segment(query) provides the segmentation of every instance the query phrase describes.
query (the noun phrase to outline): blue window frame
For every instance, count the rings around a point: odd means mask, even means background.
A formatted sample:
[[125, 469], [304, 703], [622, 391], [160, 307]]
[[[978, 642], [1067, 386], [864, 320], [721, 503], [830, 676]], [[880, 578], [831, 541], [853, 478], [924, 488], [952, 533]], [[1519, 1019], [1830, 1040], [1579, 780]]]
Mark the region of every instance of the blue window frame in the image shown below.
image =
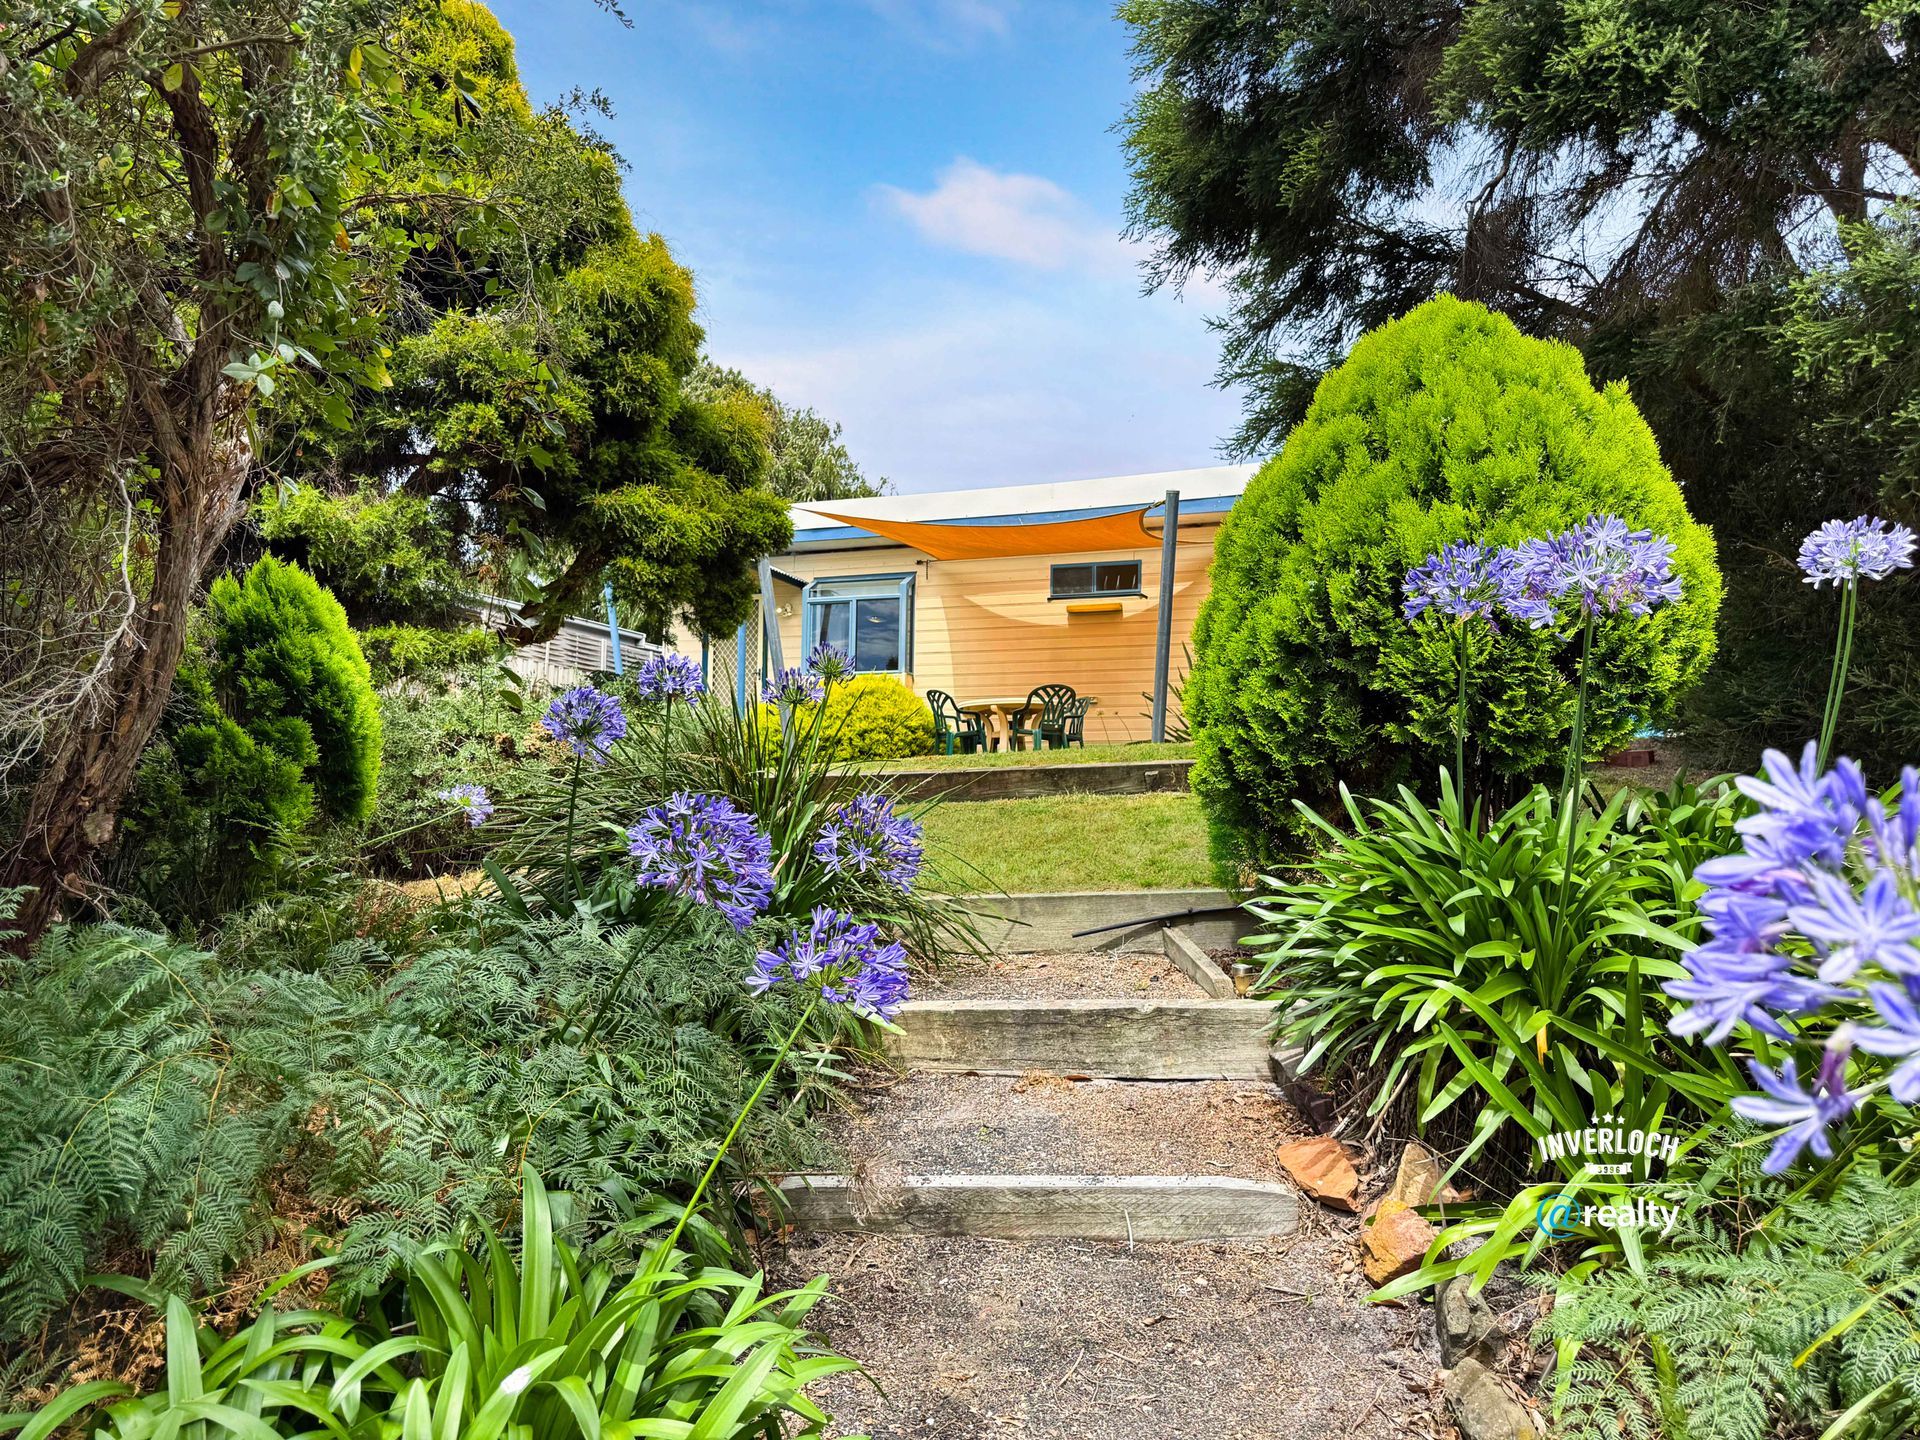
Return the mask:
[[915, 575], [838, 577], [810, 582], [802, 592], [802, 643], [808, 653], [819, 643], [828, 642], [850, 655], [856, 673], [910, 673], [913, 662], [913, 608]]

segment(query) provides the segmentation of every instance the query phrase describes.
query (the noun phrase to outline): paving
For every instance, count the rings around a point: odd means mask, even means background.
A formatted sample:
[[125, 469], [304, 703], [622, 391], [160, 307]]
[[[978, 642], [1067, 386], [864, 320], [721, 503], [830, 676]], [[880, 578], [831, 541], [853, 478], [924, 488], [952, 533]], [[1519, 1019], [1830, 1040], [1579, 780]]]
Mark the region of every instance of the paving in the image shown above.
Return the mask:
[[[991, 1234], [930, 1233], [911, 1206], [816, 1207], [812, 1229], [803, 1203], [773, 1276], [788, 1283], [831, 1274], [834, 1298], [815, 1313], [828, 1344], [863, 1361], [867, 1373], [832, 1377], [812, 1393], [835, 1418], [829, 1436], [1114, 1440], [1164, 1436], [1279, 1440], [1435, 1436], [1435, 1366], [1426, 1308], [1370, 1305], [1353, 1257], [1359, 1222], [1296, 1196], [1274, 1158], [1277, 1147], [1309, 1131], [1273, 1085], [1256, 1080], [1079, 1080], [1039, 1069], [1022, 1074], [869, 1073], [830, 1135], [848, 1159], [838, 1183], [886, 1198], [908, 1188], [1004, 1190], [1006, 1196], [1080, 1176], [1128, 1213], [1094, 1216], [1088, 1228], [1116, 1238], [1004, 1239]], [[943, 999], [1193, 1001], [1202, 991], [1159, 955], [1011, 955], [958, 967], [918, 994]], [[1235, 1228], [1217, 1196], [1238, 1186], [1281, 1201], [1284, 1222], [1257, 1239], [1217, 1239]], [[1157, 1210], [1159, 1191], [1212, 1195], [1171, 1216]], [[1157, 1223], [1196, 1232], [1186, 1241], [1126, 1240]]]

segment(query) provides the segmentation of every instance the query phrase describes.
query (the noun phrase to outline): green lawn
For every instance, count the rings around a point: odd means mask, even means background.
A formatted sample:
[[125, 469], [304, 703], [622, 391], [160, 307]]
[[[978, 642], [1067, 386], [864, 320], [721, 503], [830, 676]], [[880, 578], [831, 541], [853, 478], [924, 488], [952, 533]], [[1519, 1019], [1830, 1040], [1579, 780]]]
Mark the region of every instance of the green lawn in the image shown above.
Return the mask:
[[991, 891], [1025, 893], [1206, 887], [1214, 883], [1199, 804], [1188, 792], [1121, 796], [1067, 795], [935, 805], [925, 817], [929, 887], [960, 893]]
[[1005, 766], [1071, 764], [1124, 761], [1145, 761], [1192, 757], [1195, 749], [1191, 743], [1095, 745], [1065, 749], [978, 752], [973, 754], [918, 756], [896, 760], [865, 762], [863, 768], [884, 769], [983, 768]]

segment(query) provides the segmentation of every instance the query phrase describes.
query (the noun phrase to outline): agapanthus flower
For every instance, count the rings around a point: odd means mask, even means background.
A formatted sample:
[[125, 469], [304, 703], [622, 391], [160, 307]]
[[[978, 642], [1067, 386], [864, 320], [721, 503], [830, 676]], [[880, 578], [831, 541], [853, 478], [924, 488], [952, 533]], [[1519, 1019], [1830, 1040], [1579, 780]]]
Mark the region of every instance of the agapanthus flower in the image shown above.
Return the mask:
[[641, 665], [636, 682], [637, 693], [644, 699], [666, 701], [680, 700], [692, 704], [706, 693], [706, 684], [702, 678], [699, 664], [690, 658], [673, 652], [663, 652], [650, 657]]
[[791, 706], [818, 703], [824, 697], [824, 685], [819, 675], [804, 667], [790, 667], [779, 671], [763, 680], [762, 699], [769, 704]]
[[1749, 1069], [1763, 1094], [1736, 1097], [1731, 1104], [1737, 1114], [1762, 1124], [1784, 1126], [1761, 1169], [1769, 1174], [1778, 1174], [1789, 1168], [1807, 1147], [1820, 1159], [1830, 1159], [1834, 1151], [1827, 1130], [1851, 1114], [1860, 1101], [1845, 1084], [1845, 1066], [1852, 1042], [1843, 1028], [1824, 1051], [1811, 1091], [1801, 1088], [1793, 1058], [1786, 1059], [1778, 1076], [1757, 1061], [1749, 1061]]
[[1790, 1126], [1767, 1163], [1783, 1169], [1806, 1148], [1828, 1155], [1826, 1130], [1857, 1107], [1862, 1097], [1844, 1084], [1846, 1054], [1852, 1050], [1904, 1060], [1887, 1084], [1907, 1104], [1920, 1097], [1920, 905], [1920, 858], [1913, 841], [1920, 822], [1920, 775], [1903, 775], [1896, 812], [1868, 793], [1860, 767], [1844, 757], [1823, 774], [1810, 743], [1797, 765], [1779, 751], [1766, 752], [1762, 776], [1741, 778], [1738, 786], [1757, 808], [1736, 823], [1742, 849], [1699, 865], [1694, 876], [1709, 887], [1698, 903], [1708, 937], [1684, 958], [1686, 977], [1666, 982], [1667, 993], [1685, 1002], [1668, 1023], [1674, 1034], [1705, 1034], [1709, 1043], [1724, 1044], [1741, 1025], [1791, 1044], [1803, 1043], [1811, 1022], [1829, 1012], [1841, 1019], [1810, 1093], [1801, 1091], [1792, 1066], [1759, 1080], [1766, 1095], [1735, 1100], [1735, 1109], [1753, 1119]]
[[1808, 583], [1818, 587], [1826, 583], [1841, 585], [1863, 579], [1884, 579], [1898, 569], [1913, 568], [1916, 536], [1910, 528], [1864, 514], [1850, 521], [1828, 520], [1804, 539], [1797, 559]]
[[786, 936], [773, 950], [761, 950], [745, 982], [753, 993], [764, 993], [781, 982], [816, 988], [821, 999], [868, 1018], [891, 1019], [907, 998], [909, 982], [905, 949], [899, 942], [881, 943], [879, 927], [821, 905], [812, 911], [809, 927]]
[[854, 672], [853, 662], [847, 652], [828, 642], [822, 641], [815, 646], [807, 657], [806, 668], [825, 684], [833, 684], [850, 677]]
[[1492, 620], [1506, 589], [1506, 572], [1511, 551], [1495, 552], [1471, 542], [1456, 542], [1427, 557], [1423, 564], [1408, 572], [1403, 581], [1406, 598], [1402, 609], [1410, 620], [1431, 609], [1455, 620]]
[[629, 854], [638, 862], [639, 882], [715, 908], [739, 930], [744, 932], [772, 897], [771, 842], [748, 815], [723, 796], [680, 792], [644, 812], [639, 822], [628, 830]]
[[494, 812], [495, 806], [484, 786], [469, 784], [458, 784], [438, 792], [437, 798], [452, 804], [457, 808], [472, 828], [479, 828]]
[[1882, 1057], [1902, 1059], [1903, 1063], [1894, 1069], [1888, 1077], [1889, 1092], [1902, 1103], [1911, 1105], [1920, 1100], [1920, 1004], [1916, 1003], [1915, 981], [1910, 980], [1903, 986], [1879, 984], [1867, 986], [1867, 992], [1880, 1025], [1861, 1025], [1854, 1031], [1854, 1042], [1860, 1050]]
[[1575, 527], [1547, 538], [1527, 540], [1497, 557], [1504, 587], [1502, 604], [1508, 613], [1537, 629], [1556, 623], [1561, 603], [1571, 597], [1583, 618], [1622, 612], [1643, 616], [1659, 605], [1681, 599], [1681, 580], [1672, 572], [1673, 541], [1646, 530], [1629, 530], [1624, 520], [1610, 515], [1594, 515]]
[[617, 698], [587, 684], [568, 690], [554, 700], [541, 724], [551, 736], [567, 745], [577, 757], [592, 759], [597, 764], [605, 763], [614, 742], [625, 736], [627, 728], [624, 712]]
[[858, 875], [875, 873], [904, 889], [909, 889], [923, 865], [923, 828], [913, 819], [895, 813], [889, 797], [868, 791], [837, 809], [821, 830], [812, 851], [831, 873]]

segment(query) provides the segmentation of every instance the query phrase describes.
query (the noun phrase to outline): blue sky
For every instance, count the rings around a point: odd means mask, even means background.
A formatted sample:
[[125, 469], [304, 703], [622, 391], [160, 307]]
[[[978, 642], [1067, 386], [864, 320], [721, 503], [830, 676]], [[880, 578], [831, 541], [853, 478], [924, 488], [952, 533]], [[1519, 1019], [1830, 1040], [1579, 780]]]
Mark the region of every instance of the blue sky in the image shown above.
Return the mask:
[[1120, 240], [1126, 173], [1114, 127], [1131, 95], [1126, 31], [1099, 0], [626, 0], [631, 30], [585, 0], [500, 0], [492, 6], [516, 38], [522, 75], [537, 103], [596, 86], [616, 107], [606, 130], [630, 165], [626, 193], [640, 225], [661, 232], [695, 274], [711, 353], [840, 423], [856, 460], [903, 491], [1043, 481], [1214, 464], [1237, 401], [1209, 384], [1218, 349], [1203, 320], [1220, 302], [1209, 290], [1141, 296], [1137, 251]]

